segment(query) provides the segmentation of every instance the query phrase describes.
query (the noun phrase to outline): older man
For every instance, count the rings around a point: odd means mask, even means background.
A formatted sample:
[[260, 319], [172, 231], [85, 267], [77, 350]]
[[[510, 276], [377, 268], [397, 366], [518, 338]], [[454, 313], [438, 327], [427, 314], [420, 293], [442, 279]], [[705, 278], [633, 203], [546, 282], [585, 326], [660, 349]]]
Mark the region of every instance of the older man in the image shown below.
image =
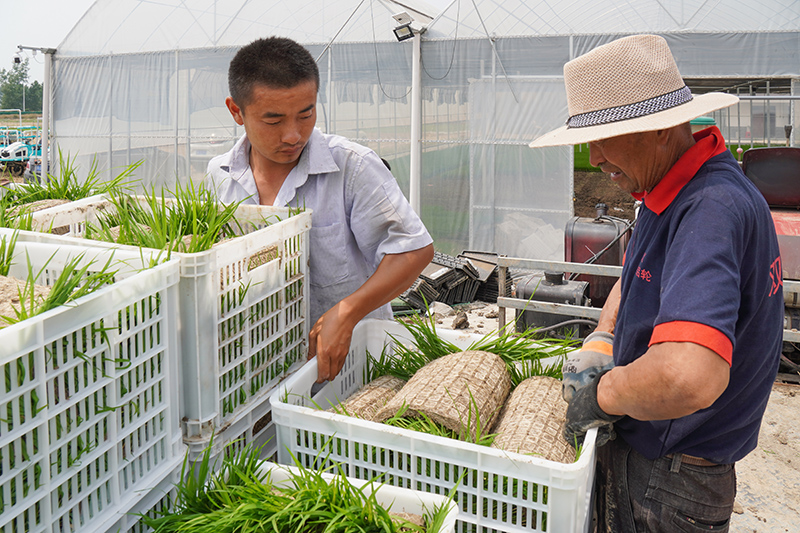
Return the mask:
[[564, 65], [570, 117], [566, 125], [535, 140], [531, 147], [589, 143], [591, 162], [642, 203], [634, 233], [627, 249], [622, 276], [603, 310], [598, 330], [613, 334], [613, 365], [586, 369], [594, 378], [578, 383], [570, 399], [564, 436], [571, 442], [582, 439], [588, 428], [599, 427], [598, 452], [599, 518], [602, 531], [727, 531], [736, 491], [734, 464], [756, 447], [759, 428], [778, 367], [782, 342], [783, 300], [779, 250], [772, 220], [765, 200], [741, 171], [716, 127], [692, 135], [689, 120], [737, 102], [736, 96], [716, 93], [695, 96], [685, 86], [665, 39], [652, 35], [637, 35], [610, 42]]

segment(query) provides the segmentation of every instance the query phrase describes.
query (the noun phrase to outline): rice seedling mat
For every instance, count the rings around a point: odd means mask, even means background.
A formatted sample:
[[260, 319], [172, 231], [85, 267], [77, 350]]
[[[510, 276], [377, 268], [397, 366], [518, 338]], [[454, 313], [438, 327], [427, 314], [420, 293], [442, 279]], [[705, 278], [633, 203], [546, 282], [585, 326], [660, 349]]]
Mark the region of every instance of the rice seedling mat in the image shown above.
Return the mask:
[[492, 445], [493, 447], [525, 454], [532, 454], [561, 463], [569, 463], [575, 460], [575, 450], [562, 436], [564, 423], [566, 418], [567, 402], [563, 399], [561, 381], [548, 376], [534, 376], [525, 380], [516, 387], [508, 399], [493, 432], [497, 434]]
[[405, 406], [413, 413], [422, 414], [463, 436], [470, 435], [474, 440], [478, 432], [485, 433], [487, 428], [491, 428], [500, 413], [500, 409], [511, 388], [511, 380], [503, 360], [495, 354], [476, 350], [470, 350], [445, 355], [420, 368], [404, 387], [376, 413], [376, 421], [384, 421], [393, 416]]

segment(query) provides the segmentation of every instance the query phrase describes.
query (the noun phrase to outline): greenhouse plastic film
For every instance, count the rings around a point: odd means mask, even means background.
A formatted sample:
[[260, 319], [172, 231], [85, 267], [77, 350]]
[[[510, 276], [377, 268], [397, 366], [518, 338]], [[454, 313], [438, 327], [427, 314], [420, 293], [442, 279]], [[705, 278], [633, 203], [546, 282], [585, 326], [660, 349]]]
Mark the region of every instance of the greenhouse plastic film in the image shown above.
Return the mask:
[[[581, 454], [574, 463], [566, 464], [366, 421], [322, 410], [345, 400], [364, 385], [367, 352], [376, 357], [394, 342], [390, 336], [412, 343], [406, 329], [393, 321], [363, 320], [353, 332], [350, 352], [342, 372], [310, 400], [309, 395], [317, 376], [316, 360], [311, 361], [278, 387], [271, 397], [273, 420], [276, 428], [279, 463], [290, 464], [296, 456], [304, 466], [316, 465], [323, 460], [342, 464], [348, 476], [367, 479], [383, 474], [382, 480], [391, 485], [445, 495], [463, 475], [456, 497], [460, 510], [457, 532], [473, 531], [475, 527], [508, 532], [587, 532], [591, 522], [591, 491], [594, 478], [596, 430], [589, 430]], [[463, 349], [483, 336], [449, 331], [437, 331], [439, 336]]]
[[[64, 305], [0, 329], [0, 371], [3, 375], [3, 394], [0, 400], [0, 454], [4, 463], [0, 475], [0, 498], [4, 507], [0, 516], [0, 531], [92, 531], [116, 514], [128, 512], [138, 496], [184, 455], [179, 422], [179, 383], [177, 329], [177, 291], [179, 262], [174, 260], [149, 268], [151, 255], [86, 247], [17, 241], [10, 276], [27, 279], [29, 262], [39, 284], [51, 284], [68, 262], [82, 256], [81, 264], [98, 271], [111, 259], [111, 269], [116, 271], [114, 283]], [[0, 228], [0, 236], [9, 239], [13, 232]]]
[[[192, 450], [203, 449], [214, 438], [215, 449], [235, 439], [229, 427], [245, 419], [253, 419], [252, 411], [260, 405], [269, 407], [268, 396], [278, 383], [304, 363], [308, 333], [308, 235], [311, 224], [311, 211], [296, 213], [287, 208], [247, 205], [239, 205], [234, 218], [243, 225], [244, 235], [216, 244], [211, 250], [195, 253], [173, 253], [180, 261], [179, 305], [182, 388], [184, 401], [181, 415], [185, 440]], [[46, 215], [33, 217], [38, 228], [69, 227], [69, 232], [61, 237], [27, 233], [21, 238], [52, 242], [64, 242], [134, 251], [139, 248], [80, 238], [87, 222], [96, 222], [98, 216], [113, 209], [110, 201], [93, 198], [49, 210]]]

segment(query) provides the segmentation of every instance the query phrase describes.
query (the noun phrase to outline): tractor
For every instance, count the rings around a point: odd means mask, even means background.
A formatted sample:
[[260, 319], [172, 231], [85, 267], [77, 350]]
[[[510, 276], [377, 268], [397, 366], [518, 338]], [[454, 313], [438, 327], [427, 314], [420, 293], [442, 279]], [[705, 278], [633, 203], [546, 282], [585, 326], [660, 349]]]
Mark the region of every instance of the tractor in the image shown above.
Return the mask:
[[0, 169], [4, 170], [14, 177], [22, 177], [29, 159], [41, 156], [41, 144], [31, 144], [25, 141], [17, 141], [0, 148]]

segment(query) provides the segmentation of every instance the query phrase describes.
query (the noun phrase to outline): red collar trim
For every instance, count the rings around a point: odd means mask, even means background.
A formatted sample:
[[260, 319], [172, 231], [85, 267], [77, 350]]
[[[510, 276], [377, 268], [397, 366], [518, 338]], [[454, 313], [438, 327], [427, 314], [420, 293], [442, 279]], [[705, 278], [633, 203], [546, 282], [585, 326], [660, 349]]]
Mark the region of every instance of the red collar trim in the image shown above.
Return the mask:
[[711, 126], [694, 134], [695, 144], [688, 150], [683, 155], [649, 193], [648, 192], [632, 194], [635, 198], [644, 202], [649, 209], [659, 215], [670, 205], [680, 191], [694, 176], [703, 164], [711, 158], [724, 152], [727, 148], [723, 137], [719, 129], [715, 126]]

